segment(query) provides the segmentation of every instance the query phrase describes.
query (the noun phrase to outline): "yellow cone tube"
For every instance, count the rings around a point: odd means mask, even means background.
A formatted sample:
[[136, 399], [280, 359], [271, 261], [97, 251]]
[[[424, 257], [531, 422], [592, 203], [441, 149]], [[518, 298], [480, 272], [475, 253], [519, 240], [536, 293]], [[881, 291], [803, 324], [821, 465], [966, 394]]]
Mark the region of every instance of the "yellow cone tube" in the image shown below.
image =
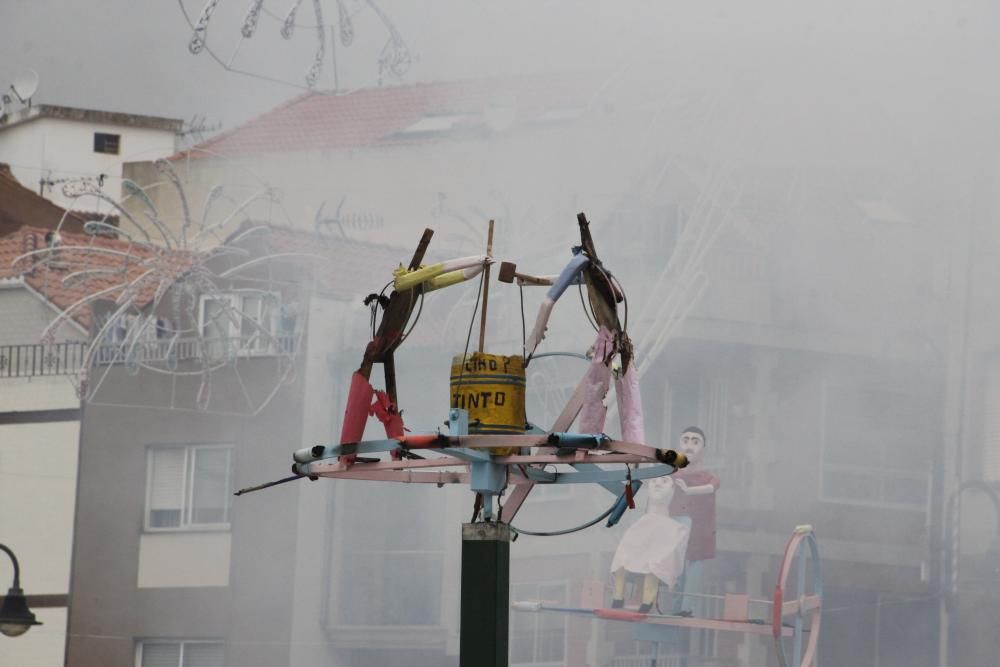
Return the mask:
[[[460, 272], [466, 269], [477, 268], [481, 270], [482, 266], [489, 260], [485, 255], [480, 255], [459, 258], [424, 266], [412, 271], [405, 269], [402, 265], [394, 271], [394, 289], [400, 291], [412, 288], [420, 284], [448, 273]], [[438, 288], [452, 284], [477, 274], [470, 274], [461, 279], [457, 277], [451, 278], [444, 284], [438, 286]]]

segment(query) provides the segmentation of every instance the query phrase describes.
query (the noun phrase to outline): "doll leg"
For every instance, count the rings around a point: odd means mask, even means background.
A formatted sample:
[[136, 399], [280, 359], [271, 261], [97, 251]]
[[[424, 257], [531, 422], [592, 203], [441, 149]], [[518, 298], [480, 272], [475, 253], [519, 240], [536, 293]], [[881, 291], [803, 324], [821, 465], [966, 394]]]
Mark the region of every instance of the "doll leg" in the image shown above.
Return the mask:
[[643, 583], [642, 601], [639, 610], [642, 613], [648, 613], [652, 608], [656, 602], [660, 581], [654, 574], [646, 574]]
[[624, 605], [624, 594], [626, 574], [624, 568], [618, 570], [614, 573], [613, 586], [614, 588], [612, 604], [612, 608], [622, 608]]

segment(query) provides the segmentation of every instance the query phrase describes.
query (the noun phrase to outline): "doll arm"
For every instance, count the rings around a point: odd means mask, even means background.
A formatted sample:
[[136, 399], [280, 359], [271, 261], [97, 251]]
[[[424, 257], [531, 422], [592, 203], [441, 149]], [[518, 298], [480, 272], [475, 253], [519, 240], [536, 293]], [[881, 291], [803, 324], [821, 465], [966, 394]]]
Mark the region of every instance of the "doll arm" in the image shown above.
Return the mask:
[[678, 478], [675, 481], [677, 487], [686, 494], [694, 496], [701, 495], [707, 495], [715, 493], [718, 487], [718, 480], [714, 480], [710, 483], [693, 486], [689, 486], [683, 479]]

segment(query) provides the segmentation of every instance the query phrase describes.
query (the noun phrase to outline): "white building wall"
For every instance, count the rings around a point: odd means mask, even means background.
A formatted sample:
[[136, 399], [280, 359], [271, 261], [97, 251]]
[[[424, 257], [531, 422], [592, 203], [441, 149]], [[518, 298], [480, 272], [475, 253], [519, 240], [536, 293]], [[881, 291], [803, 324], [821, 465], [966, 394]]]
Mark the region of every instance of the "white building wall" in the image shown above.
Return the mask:
[[[103, 187], [104, 192], [117, 200], [120, 194], [121, 164], [126, 161], [153, 160], [171, 155], [175, 149], [175, 135], [172, 131], [43, 117], [7, 128], [0, 132], [0, 162], [8, 162], [16, 178], [24, 185], [38, 192], [40, 179], [56, 180], [60, 179], [90, 177], [96, 180], [101, 173], [107, 175]], [[102, 209], [94, 198], [83, 199], [76, 204], [62, 193], [62, 183], [44, 189], [42, 195], [61, 206], [89, 210], [107, 210], [107, 204]], [[116, 155], [94, 152], [94, 133], [120, 134], [120, 152]]]
[[[33, 345], [41, 342], [41, 334], [58, 316], [58, 311], [20, 282], [6, 286], [0, 285], [0, 346], [11, 345]], [[86, 337], [82, 329], [74, 323], [65, 323], [56, 328], [54, 342], [62, 342], [72, 340], [84, 340]], [[0, 412], [9, 409], [0, 404]]]
[[[14, 551], [20, 564], [22, 588], [27, 595], [64, 594], [68, 592], [73, 531], [78, 453], [79, 421], [57, 423], [0, 425], [0, 540]], [[42, 624], [21, 637], [0, 641], [0, 665], [20, 665], [36, 667], [60, 667], [63, 663], [66, 633], [66, 609], [33, 609]], [[74, 389], [66, 377], [0, 379], [0, 412], [76, 408], [80, 405]], [[12, 574], [8, 560], [0, 557], [0, 583], [6, 591]]]
[[[27, 595], [68, 593], [75, 502], [79, 431], [79, 421], [68, 422], [0, 425], [0, 540], [15, 552], [21, 568], [21, 585]], [[59, 667], [64, 663], [67, 609], [33, 609], [42, 624], [21, 637], [0, 641], [0, 665]], [[39, 344], [41, 332], [57, 315], [55, 310], [22, 284], [12, 283], [0, 289], [0, 346]], [[4, 378], [4, 369], [0, 368], [0, 412], [70, 409], [78, 408], [80, 403], [73, 385], [66, 376]], [[57, 329], [55, 341], [84, 340], [83, 331], [67, 323]], [[0, 586], [6, 591], [12, 574], [7, 559], [0, 557]]]

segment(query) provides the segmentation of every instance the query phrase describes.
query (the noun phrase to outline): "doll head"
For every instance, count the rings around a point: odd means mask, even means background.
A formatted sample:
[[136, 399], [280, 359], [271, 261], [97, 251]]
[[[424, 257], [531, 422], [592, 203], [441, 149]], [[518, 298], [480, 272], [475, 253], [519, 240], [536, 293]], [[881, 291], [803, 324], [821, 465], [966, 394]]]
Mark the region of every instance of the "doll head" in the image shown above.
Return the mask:
[[704, 432], [698, 426], [691, 426], [684, 429], [681, 433], [678, 444], [678, 449], [687, 457], [690, 466], [696, 466], [700, 464], [703, 452], [707, 442]]
[[669, 504], [674, 494], [675, 486], [673, 479], [669, 476], [663, 476], [654, 478], [647, 482], [650, 501], [660, 505], [665, 505]]

